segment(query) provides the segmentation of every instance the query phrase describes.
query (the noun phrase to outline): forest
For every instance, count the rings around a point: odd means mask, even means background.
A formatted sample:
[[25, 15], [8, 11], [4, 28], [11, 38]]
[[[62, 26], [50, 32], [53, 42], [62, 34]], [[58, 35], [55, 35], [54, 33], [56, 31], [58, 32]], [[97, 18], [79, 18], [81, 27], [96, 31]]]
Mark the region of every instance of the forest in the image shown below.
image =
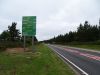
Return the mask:
[[63, 35], [61, 34], [56, 37], [52, 38], [48, 40], [43, 41], [47, 43], [64, 44], [100, 44], [100, 24], [98, 25], [93, 25], [88, 23], [90, 22], [86, 21], [85, 20], [84, 24], [80, 24], [76, 31], [70, 31], [70, 32]]

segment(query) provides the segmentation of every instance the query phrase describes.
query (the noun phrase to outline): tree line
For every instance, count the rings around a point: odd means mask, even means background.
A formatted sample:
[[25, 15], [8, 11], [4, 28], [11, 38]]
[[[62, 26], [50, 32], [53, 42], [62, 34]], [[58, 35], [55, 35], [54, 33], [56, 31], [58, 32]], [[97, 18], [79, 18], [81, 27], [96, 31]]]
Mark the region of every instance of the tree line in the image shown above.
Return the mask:
[[50, 43], [65, 43], [76, 42], [74, 41], [79, 42], [91, 42], [100, 40], [100, 25], [93, 25], [89, 24], [88, 20], [87, 22], [86, 20], [84, 24], [80, 24], [78, 28], [77, 27], [77, 31], [70, 31], [70, 32], [63, 35], [58, 35], [58, 36], [48, 40], [43, 41], [45, 42]]

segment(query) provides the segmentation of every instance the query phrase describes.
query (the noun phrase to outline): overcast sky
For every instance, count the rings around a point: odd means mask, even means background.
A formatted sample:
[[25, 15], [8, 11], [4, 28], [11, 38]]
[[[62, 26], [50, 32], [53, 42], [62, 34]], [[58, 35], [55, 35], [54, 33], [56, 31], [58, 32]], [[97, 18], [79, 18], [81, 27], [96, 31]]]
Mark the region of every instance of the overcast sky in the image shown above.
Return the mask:
[[85, 20], [88, 20], [90, 24], [98, 24], [98, 21], [100, 17], [100, 0], [0, 0], [0, 33], [4, 30], [6, 30], [9, 24], [10, 26], [12, 22], [16, 22], [18, 23], [17, 27], [21, 32], [22, 26], [22, 16], [37, 16], [37, 32], [36, 37], [37, 35], [38, 40], [45, 40], [51, 38], [60, 34], [64, 34], [70, 31], [75, 31], [80, 23], [84, 23]]

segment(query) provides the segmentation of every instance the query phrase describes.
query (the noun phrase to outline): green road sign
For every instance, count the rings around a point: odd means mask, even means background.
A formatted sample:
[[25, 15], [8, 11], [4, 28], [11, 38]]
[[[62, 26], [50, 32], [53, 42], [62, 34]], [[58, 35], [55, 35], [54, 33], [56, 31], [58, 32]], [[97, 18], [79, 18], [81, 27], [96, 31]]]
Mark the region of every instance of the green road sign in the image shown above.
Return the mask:
[[36, 16], [23, 16], [22, 23], [22, 35], [25, 36], [35, 36], [36, 34]]

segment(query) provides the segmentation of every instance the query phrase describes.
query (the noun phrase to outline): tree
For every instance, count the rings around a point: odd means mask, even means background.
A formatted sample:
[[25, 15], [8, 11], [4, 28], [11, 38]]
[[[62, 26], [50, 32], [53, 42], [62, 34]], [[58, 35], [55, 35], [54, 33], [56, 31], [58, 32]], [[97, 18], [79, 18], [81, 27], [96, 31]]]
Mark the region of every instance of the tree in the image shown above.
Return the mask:
[[13, 42], [14, 41], [18, 39], [20, 39], [20, 34], [19, 30], [16, 29], [16, 27], [17, 23], [13, 22], [11, 26], [8, 26], [8, 30], [10, 34], [10, 38]]
[[80, 24], [80, 25], [77, 30], [78, 41], [85, 41], [83, 42], [88, 41], [90, 40], [90, 37], [89, 39], [91, 32], [90, 34], [91, 30], [90, 31], [91, 27], [88, 22], [89, 21], [85, 21], [84, 25]]
[[89, 21], [85, 21], [84, 25], [80, 24], [79, 28], [78, 26], [77, 34], [78, 40], [84, 42], [82, 41], [86, 42], [91, 41], [95, 41], [99, 39], [99, 27], [96, 25], [91, 25], [87, 22]]
[[3, 31], [0, 36], [0, 39], [3, 40], [9, 40], [10, 35], [8, 31], [6, 30], [7, 31]]

